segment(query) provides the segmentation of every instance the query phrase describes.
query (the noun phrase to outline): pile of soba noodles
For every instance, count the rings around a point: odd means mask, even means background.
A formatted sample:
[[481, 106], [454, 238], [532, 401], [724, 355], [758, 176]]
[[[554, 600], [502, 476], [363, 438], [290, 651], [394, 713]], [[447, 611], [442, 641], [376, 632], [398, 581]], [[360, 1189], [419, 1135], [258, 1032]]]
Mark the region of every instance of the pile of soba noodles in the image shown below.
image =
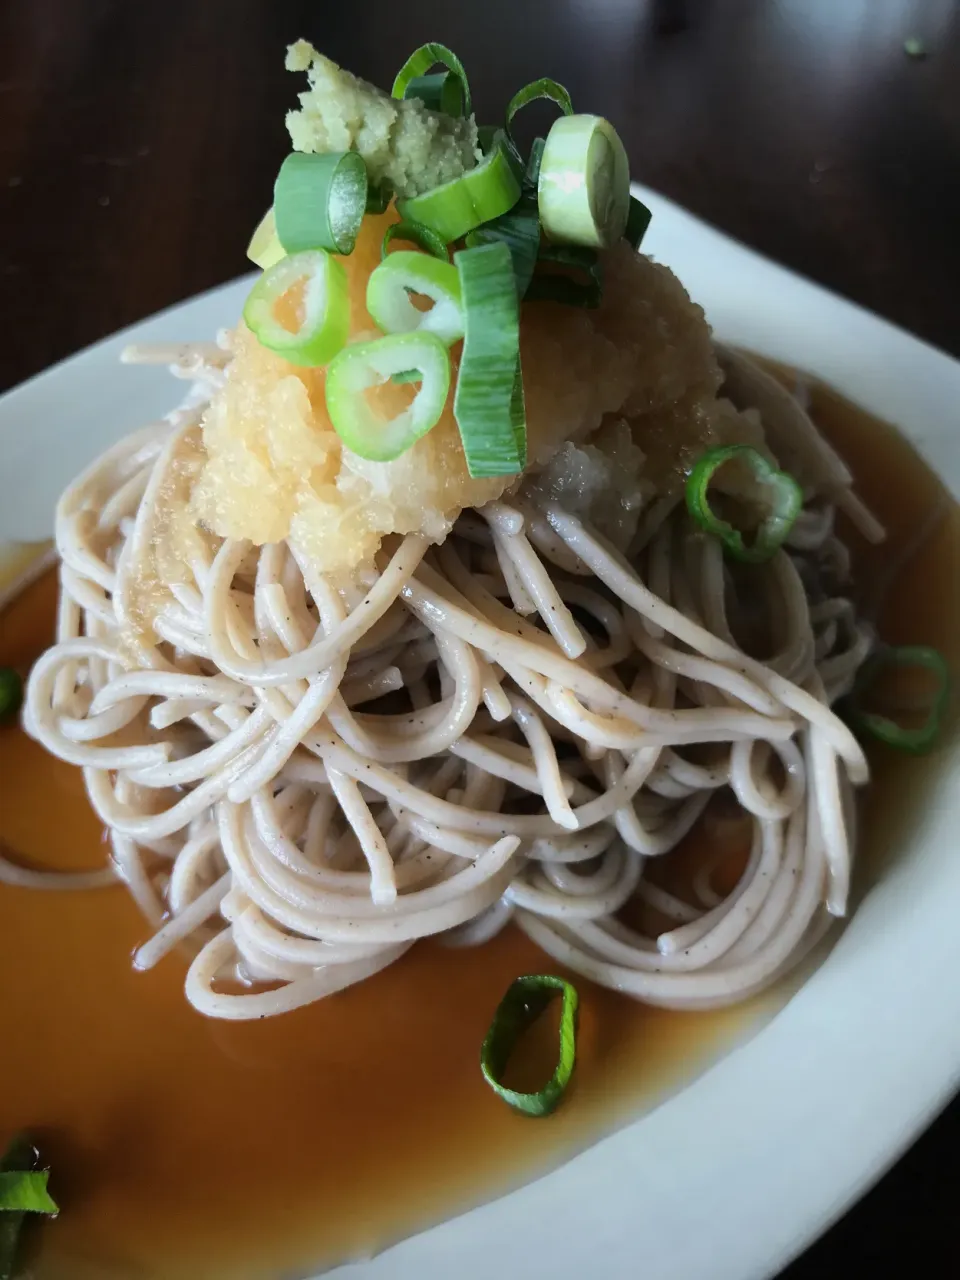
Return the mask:
[[[50, 880], [84, 889], [124, 882], [155, 932], [134, 958], [145, 969], [182, 944], [193, 951], [185, 991], [197, 1010], [219, 1018], [255, 1018], [292, 1010], [375, 975], [424, 937], [477, 947], [511, 924], [567, 969], [653, 1004], [696, 1010], [742, 1000], [797, 963], [847, 905], [855, 832], [851, 787], [867, 779], [861, 748], [830, 707], [850, 686], [872, 643], [849, 598], [849, 554], [833, 528], [839, 510], [869, 539], [882, 533], [851, 491], [851, 475], [794, 397], [740, 354], [713, 346], [704, 317], [670, 272], [622, 244], [606, 253], [604, 301], [596, 311], [524, 303], [521, 338], [531, 460], [524, 476], [470, 482], [450, 415], [393, 464], [357, 460], [339, 443], [323, 413], [322, 371], [298, 368], [262, 348], [243, 325], [210, 343], [130, 352], [130, 359], [167, 362], [192, 385], [181, 407], [116, 444], [66, 490], [55, 515], [61, 586], [57, 641], [31, 671], [24, 724], [50, 752], [82, 768], [92, 805], [110, 833], [113, 860], [101, 871]], [[746, 441], [801, 482], [805, 505], [784, 546], [764, 565], [736, 565], [686, 511], [682, 480], [705, 447]], [[749, 857], [732, 891], [721, 893], [707, 858], [683, 898], [650, 877], [724, 791], [750, 820]], [[349, 260], [355, 335], [372, 327], [362, 305], [363, 283], [378, 255], [383, 224], [372, 218]], [[746, 476], [726, 480], [732, 501], [761, 501]], [[638, 903], [661, 923], [646, 933], [636, 926]], [[4, 862], [3, 879], [26, 874]]]

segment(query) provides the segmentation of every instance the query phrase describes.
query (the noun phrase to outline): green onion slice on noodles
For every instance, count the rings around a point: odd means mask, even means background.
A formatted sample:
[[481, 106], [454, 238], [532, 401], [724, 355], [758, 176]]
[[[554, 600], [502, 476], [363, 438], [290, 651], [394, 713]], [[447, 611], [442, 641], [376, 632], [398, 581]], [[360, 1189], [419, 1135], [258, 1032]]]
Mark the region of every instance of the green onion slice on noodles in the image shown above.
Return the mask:
[[499, 126], [491, 125], [477, 125], [477, 131], [478, 147], [483, 155], [487, 155], [492, 148], [499, 135], [503, 135], [503, 130]]
[[392, 89], [392, 95], [395, 99], [410, 96], [408, 89], [414, 81], [425, 76], [437, 64], [444, 65], [460, 82], [462, 93], [462, 115], [469, 116], [472, 112], [472, 102], [466, 73], [461, 62], [451, 50], [440, 43], [430, 42], [421, 46], [411, 54], [398, 73]]
[[629, 212], [629, 163], [621, 140], [607, 120], [593, 115], [569, 115], [556, 120], [548, 135], [542, 157], [538, 182], [538, 198], [542, 225], [548, 237], [557, 241], [593, 247], [608, 247], [624, 236]]
[[29, 1171], [0, 1171], [0, 1212], [33, 1212], [45, 1214], [57, 1214], [58, 1207], [47, 1191], [49, 1170], [31, 1170]]
[[[450, 358], [444, 341], [434, 333], [420, 331], [395, 334], [345, 347], [327, 368], [325, 388], [327, 411], [337, 433], [352, 452], [365, 459], [382, 462], [391, 461], [405, 452], [437, 423], [444, 409], [450, 382]], [[420, 389], [407, 407], [392, 419], [384, 419], [368, 401], [366, 393], [397, 375], [416, 370], [421, 382]]]
[[505, 243], [510, 251], [518, 297], [523, 298], [527, 293], [535, 267], [540, 246], [540, 230], [539, 215], [535, 203], [524, 198], [510, 211], [470, 232], [466, 238], [467, 248], [501, 241]]
[[448, 247], [444, 241], [428, 228], [414, 222], [400, 221], [389, 226], [384, 234], [381, 247], [381, 259], [385, 259], [389, 251], [389, 247], [395, 239], [418, 245], [424, 251], [445, 262], [449, 262], [450, 258]]
[[504, 137], [500, 133], [490, 151], [476, 167], [459, 177], [417, 196], [398, 202], [398, 211], [402, 219], [419, 223], [434, 231], [446, 244], [459, 239], [478, 226], [500, 216], [515, 205], [521, 194], [520, 183]]
[[530, 301], [552, 301], [566, 305], [593, 308], [598, 307], [602, 301], [603, 285], [602, 266], [597, 251], [580, 246], [545, 243], [541, 245], [538, 260], [571, 269], [576, 274], [544, 273], [534, 276], [526, 296]]
[[464, 116], [464, 81], [452, 71], [445, 72], [416, 77], [406, 85], [403, 95], [404, 99], [419, 98], [428, 109], [454, 117]]
[[[729, 445], [708, 449], [696, 462], [686, 482], [686, 504], [691, 515], [704, 530], [719, 539], [733, 558], [748, 563], [761, 563], [771, 558], [786, 539], [802, 507], [803, 495], [800, 486], [790, 474], [779, 470], [754, 448], [746, 445]], [[716, 514], [709, 502], [709, 489], [717, 471], [731, 461], [745, 467], [766, 493], [769, 507], [752, 540], [748, 543], [741, 532], [729, 522]]]
[[[481, 1069], [486, 1082], [510, 1106], [527, 1115], [538, 1117], [550, 1114], [560, 1102], [570, 1082], [575, 1063], [578, 1002], [578, 993], [570, 983], [555, 975], [530, 975], [514, 979], [500, 1003], [481, 1049]], [[503, 1085], [503, 1075], [513, 1050], [521, 1038], [553, 1000], [562, 999], [559, 1034], [559, 1049], [556, 1069], [542, 1088], [534, 1092], [520, 1092]]]
[[[387, 256], [372, 272], [367, 285], [366, 306], [375, 323], [387, 334], [404, 333], [418, 331], [436, 333], [448, 346], [465, 335], [460, 280], [457, 268], [450, 263], [417, 251], [398, 251]], [[429, 310], [421, 311], [411, 302], [411, 292], [431, 298], [433, 305]]]
[[365, 208], [366, 214], [381, 214], [385, 212], [393, 199], [394, 193], [389, 185], [385, 182], [379, 185], [369, 184]]
[[278, 238], [287, 254], [309, 249], [322, 249], [345, 255], [352, 253], [367, 205], [368, 181], [365, 163], [360, 155], [352, 151], [319, 154], [294, 152], [287, 156], [280, 169], [274, 188], [274, 211]]
[[520, 376], [519, 305], [510, 250], [504, 240], [461, 250], [454, 257], [459, 274], [464, 315], [465, 336], [454, 405], [469, 473], [474, 478], [518, 474], [526, 467], [526, 427], [522, 409], [522, 389], [516, 386]]
[[[859, 671], [847, 703], [848, 718], [855, 729], [901, 751], [917, 755], [927, 753], [934, 745], [949, 705], [951, 684], [948, 664], [944, 656], [935, 648], [921, 644], [895, 647], [883, 647], [870, 657]], [[926, 718], [918, 727], [903, 726], [887, 715], [865, 709], [864, 704], [869, 695], [874, 694], [881, 679], [892, 668], [911, 668], [929, 673], [933, 677], [934, 687], [929, 697]]]
[[547, 140], [542, 137], [537, 137], [533, 141], [523, 177], [522, 184], [524, 191], [532, 191], [535, 195], [538, 186], [543, 154]]
[[573, 115], [573, 105], [569, 93], [565, 87], [552, 79], [544, 77], [530, 83], [523, 87], [511, 98], [506, 110], [506, 132], [512, 138], [512, 124], [515, 116], [523, 107], [536, 100], [547, 99], [559, 106], [564, 115]]
[[651, 211], [638, 199], [631, 194], [629, 205], [629, 210], [625, 232], [625, 237], [635, 250], [638, 250], [651, 220]]
[[[346, 342], [349, 330], [350, 309], [347, 277], [342, 263], [321, 249], [300, 252], [284, 258], [268, 270], [253, 287], [244, 307], [244, 320], [262, 344], [298, 366], [313, 367], [327, 364]], [[294, 290], [301, 290], [299, 299], [290, 296]], [[287, 313], [282, 320], [281, 309]]]
[[533, 302], [551, 302], [566, 306], [595, 309], [601, 304], [602, 296], [597, 286], [562, 275], [540, 275], [534, 277], [526, 294], [526, 300]]
[[21, 1137], [14, 1140], [0, 1156], [0, 1280], [12, 1280], [16, 1272], [18, 1244], [25, 1213], [32, 1212], [53, 1215], [60, 1211], [46, 1190], [48, 1171], [38, 1169], [39, 1157], [36, 1148], [25, 1138]]

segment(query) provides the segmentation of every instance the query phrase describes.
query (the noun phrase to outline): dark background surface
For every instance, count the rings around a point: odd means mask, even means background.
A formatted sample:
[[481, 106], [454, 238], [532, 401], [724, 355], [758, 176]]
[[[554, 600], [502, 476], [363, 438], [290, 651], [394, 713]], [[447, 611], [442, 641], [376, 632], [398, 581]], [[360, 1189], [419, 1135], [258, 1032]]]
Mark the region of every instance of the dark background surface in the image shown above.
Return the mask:
[[[514, 88], [544, 73], [565, 82], [579, 108], [610, 116], [626, 142], [634, 174], [724, 230], [960, 356], [960, 7], [955, 0], [420, 0], [368, 0], [363, 6], [309, 0], [0, 0], [0, 390], [131, 321], [242, 272], [247, 237], [270, 200], [272, 180], [287, 147], [282, 118], [300, 84], [282, 71], [284, 45], [301, 34], [365, 77], [387, 86], [408, 51], [427, 39], [453, 45], [471, 71], [478, 117], [493, 120]], [[940, 1276], [960, 1273], [960, 1240], [955, 1225], [960, 1111], [955, 1103], [876, 1189], [784, 1274], [786, 1280], [900, 1273], [936, 1257]], [[908, 36], [922, 40], [927, 56], [911, 59], [903, 48]]]

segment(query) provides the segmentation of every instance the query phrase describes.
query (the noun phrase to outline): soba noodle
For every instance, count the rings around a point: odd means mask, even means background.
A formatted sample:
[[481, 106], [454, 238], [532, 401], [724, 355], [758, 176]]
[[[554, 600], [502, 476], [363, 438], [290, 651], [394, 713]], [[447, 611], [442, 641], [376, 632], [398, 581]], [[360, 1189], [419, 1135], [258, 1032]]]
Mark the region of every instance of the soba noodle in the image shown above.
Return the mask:
[[[64, 493], [55, 518], [62, 584], [56, 644], [34, 665], [25, 699], [25, 727], [53, 754], [83, 768], [92, 805], [111, 834], [113, 861], [104, 871], [57, 877], [0, 862], [0, 880], [86, 888], [124, 881], [154, 931], [134, 961], [146, 969], [184, 942], [194, 949], [185, 989], [197, 1010], [221, 1018], [256, 1018], [292, 1010], [373, 975], [431, 934], [458, 946], [482, 945], [511, 921], [570, 970], [653, 1004], [696, 1010], [741, 1000], [794, 966], [847, 905], [855, 831], [850, 787], [867, 779], [862, 750], [830, 707], [849, 687], [872, 642], [841, 585], [848, 556], [833, 527], [840, 509], [870, 538], [882, 532], [851, 491], [851, 476], [797, 402], [737, 353], [719, 351], [734, 401], [758, 409], [768, 447], [804, 481], [808, 501], [786, 547], [744, 581], [672, 496], [648, 500], [624, 555], [529, 480], [504, 499], [463, 515], [441, 546], [416, 533], [384, 543], [373, 574], [327, 580], [290, 542], [257, 547], [227, 538], [170, 582], [149, 636], [133, 640], [134, 587], [162, 534], [168, 481], [195, 447], [201, 411], [229, 356], [208, 343], [133, 354], [165, 361], [196, 384], [183, 408], [112, 447]], [[669, 856], [720, 790], [729, 789], [753, 825], [749, 859], [733, 891], [721, 896], [706, 863], [685, 900], [649, 880], [648, 862]], [[740, 646], [743, 618], [761, 613], [776, 650], [762, 662]], [[617, 916], [634, 897], [670, 925], [646, 936]]]

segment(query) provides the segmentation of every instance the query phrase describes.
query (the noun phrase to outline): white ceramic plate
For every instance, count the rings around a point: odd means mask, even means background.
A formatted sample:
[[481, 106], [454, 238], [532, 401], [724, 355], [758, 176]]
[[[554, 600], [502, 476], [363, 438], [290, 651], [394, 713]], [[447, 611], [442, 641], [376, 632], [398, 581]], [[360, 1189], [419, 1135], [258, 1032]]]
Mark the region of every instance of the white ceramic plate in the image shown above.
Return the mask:
[[[356, 1280], [409, 1280], [456, 1275], [458, 1280], [488, 1280], [491, 1274], [562, 1280], [593, 1274], [647, 1280], [767, 1280], [812, 1240], [889, 1166], [960, 1084], [960, 930], [956, 927], [960, 874], [955, 835], [960, 819], [960, 792], [948, 780], [960, 752], [955, 747], [907, 848], [862, 905], [827, 960], [780, 1014], [751, 1040], [652, 1113], [526, 1188], [411, 1239], [371, 1261], [335, 1273]], [[640, 191], [655, 213], [644, 249], [675, 269], [722, 338], [816, 372], [870, 410], [898, 424], [960, 495], [960, 364], [892, 326], [754, 254], [653, 193]], [[35, 540], [49, 535], [53, 504], [64, 483], [114, 439], [171, 407], [172, 384], [166, 371], [118, 366], [119, 352], [127, 342], [209, 338], [218, 327], [235, 322], [248, 284], [239, 280], [155, 317], [76, 356], [0, 399], [4, 462], [0, 475], [0, 539]]]

